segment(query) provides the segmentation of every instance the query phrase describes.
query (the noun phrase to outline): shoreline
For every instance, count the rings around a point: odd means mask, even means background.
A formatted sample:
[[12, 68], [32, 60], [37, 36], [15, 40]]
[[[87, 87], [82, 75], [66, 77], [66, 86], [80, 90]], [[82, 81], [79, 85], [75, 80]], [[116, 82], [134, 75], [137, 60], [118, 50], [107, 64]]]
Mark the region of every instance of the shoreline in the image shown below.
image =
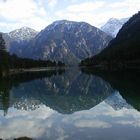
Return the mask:
[[2, 76], [0, 77], [6, 77], [15, 75], [19, 74], [28, 73], [34, 73], [43, 72], [52, 71], [57, 70], [55, 71], [60, 70], [64, 70], [68, 67], [39, 67], [37, 68], [32, 68], [26, 69], [22, 68], [18, 69], [10, 69], [8, 73], [4, 72], [2, 72]]

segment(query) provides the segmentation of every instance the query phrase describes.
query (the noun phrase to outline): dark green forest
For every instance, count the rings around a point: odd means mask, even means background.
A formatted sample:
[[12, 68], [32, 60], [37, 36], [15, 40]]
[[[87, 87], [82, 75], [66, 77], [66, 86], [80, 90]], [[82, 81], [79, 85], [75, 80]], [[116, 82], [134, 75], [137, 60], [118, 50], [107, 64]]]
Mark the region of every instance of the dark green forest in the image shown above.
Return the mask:
[[116, 38], [111, 41], [108, 46], [102, 52], [97, 55], [90, 58], [84, 59], [86, 60], [81, 61], [80, 66], [93, 66], [105, 68], [116, 69], [123, 69], [127, 68], [134, 69], [140, 68], [140, 12], [139, 12], [136, 14], [126, 23], [124, 25], [119, 32], [116, 37]]
[[9, 55], [8, 51], [7, 53], [6, 51], [6, 47], [4, 39], [2, 38], [2, 34], [0, 34], [0, 76], [8, 74], [11, 69], [24, 69], [22, 68], [27, 69], [32, 68], [49, 67], [63, 67], [66, 65], [60, 61], [56, 62], [57, 61], [43, 60], [36, 60], [24, 58], [20, 58], [15, 55]]

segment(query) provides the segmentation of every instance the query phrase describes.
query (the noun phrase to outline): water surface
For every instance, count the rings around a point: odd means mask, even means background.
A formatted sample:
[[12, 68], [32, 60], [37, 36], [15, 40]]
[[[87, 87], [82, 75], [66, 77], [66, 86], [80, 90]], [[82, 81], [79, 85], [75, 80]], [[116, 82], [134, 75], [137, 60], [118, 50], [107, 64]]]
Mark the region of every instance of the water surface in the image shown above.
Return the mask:
[[25, 136], [35, 139], [44, 140], [48, 139], [53, 140], [75, 140], [79, 139], [84, 140], [107, 140], [111, 139], [116, 140], [139, 140], [140, 136], [140, 114], [139, 110], [140, 104], [140, 90], [138, 77], [119, 75], [115, 75], [99, 73], [92, 73], [85, 71], [81, 71], [77, 69], [66, 69], [68, 70], [52, 71], [41, 74], [26, 74], [17, 76], [10, 79], [1, 79], [0, 84], [0, 138], [5, 139], [12, 139]]

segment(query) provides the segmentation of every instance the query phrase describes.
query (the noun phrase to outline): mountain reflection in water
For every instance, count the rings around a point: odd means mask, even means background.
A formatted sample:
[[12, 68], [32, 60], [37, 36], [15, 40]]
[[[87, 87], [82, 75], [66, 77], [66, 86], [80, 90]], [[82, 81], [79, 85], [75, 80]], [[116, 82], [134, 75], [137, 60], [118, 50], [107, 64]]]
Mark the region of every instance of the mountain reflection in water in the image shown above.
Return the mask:
[[[108, 84], [105, 77], [102, 78], [86, 71], [81, 72], [77, 69], [66, 69], [68, 70], [45, 72], [47, 73], [33, 74], [27, 74], [14, 77], [13, 76], [10, 80], [6, 79], [1, 79], [0, 84], [0, 138], [5, 139], [11, 139], [25, 136], [30, 137], [36, 139], [51, 139], [49, 140], [62, 139], [74, 140], [81, 139], [85, 140], [88, 139], [97, 139], [102, 140], [115, 139], [113, 140], [125, 139], [130, 140], [135, 139], [135, 140], [139, 139], [140, 121], [139, 104], [138, 106], [140, 100], [135, 100], [131, 94], [126, 95], [130, 92], [132, 87], [128, 88], [126, 92], [122, 86], [117, 86], [110, 79]], [[135, 86], [135, 91], [140, 91], [139, 87]]]

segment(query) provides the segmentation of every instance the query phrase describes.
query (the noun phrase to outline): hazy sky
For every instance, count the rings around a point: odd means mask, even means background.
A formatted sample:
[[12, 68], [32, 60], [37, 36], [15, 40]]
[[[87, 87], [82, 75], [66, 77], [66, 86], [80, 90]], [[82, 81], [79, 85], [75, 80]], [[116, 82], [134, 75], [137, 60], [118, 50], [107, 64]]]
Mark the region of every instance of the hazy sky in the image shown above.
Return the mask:
[[76, 21], [84, 21], [89, 23], [92, 25], [99, 27], [104, 23], [110, 18], [125, 18], [131, 16], [140, 10], [140, 0], [0, 0], [0, 31], [2, 32], [6, 32], [19, 28], [23, 26], [27, 26], [39, 31], [54, 21], [64, 19]]

